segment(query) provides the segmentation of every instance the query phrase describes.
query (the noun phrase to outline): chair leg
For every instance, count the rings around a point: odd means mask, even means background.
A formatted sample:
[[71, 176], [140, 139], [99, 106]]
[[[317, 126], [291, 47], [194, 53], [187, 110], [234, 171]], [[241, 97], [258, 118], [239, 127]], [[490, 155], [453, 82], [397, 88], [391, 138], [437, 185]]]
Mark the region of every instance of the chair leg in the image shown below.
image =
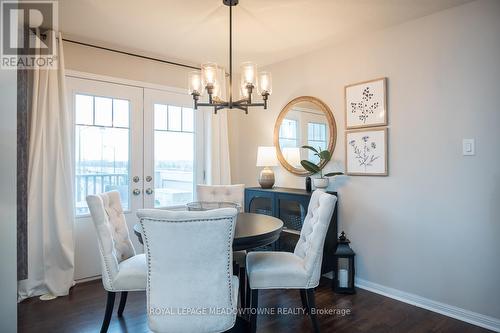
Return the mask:
[[245, 308], [246, 304], [246, 296], [247, 298], [246, 289], [246, 271], [245, 267], [240, 267], [239, 272], [239, 289], [241, 298], [240, 299], [240, 306], [241, 308]]
[[309, 307], [307, 299], [306, 290], [304, 289], [300, 289], [300, 294], [302, 306], [306, 314], [309, 314]]
[[101, 328], [100, 332], [102, 333], [106, 333], [108, 329], [113, 310], [115, 299], [115, 292], [108, 292], [107, 297], [107, 301], [106, 305], [105, 314]]
[[315, 333], [319, 333], [320, 332], [318, 323], [316, 315], [316, 310], [315, 299], [314, 288], [309, 288], [311, 289], [306, 289], [307, 298], [307, 302], [309, 311], [309, 315], [311, 319], [313, 327]]
[[251, 292], [251, 301], [250, 322], [250, 332], [252, 333], [256, 333], [257, 320], [258, 300], [258, 289], [252, 289]]
[[119, 306], [117, 314], [118, 314], [118, 317], [122, 317], [123, 316], [123, 312], [126, 304], [128, 293], [127, 291], [122, 291], [121, 294]]
[[246, 291], [245, 304], [245, 308], [249, 309], [251, 305], [251, 296], [250, 281], [248, 277], [248, 274], [247, 276], [245, 271], [246, 281]]

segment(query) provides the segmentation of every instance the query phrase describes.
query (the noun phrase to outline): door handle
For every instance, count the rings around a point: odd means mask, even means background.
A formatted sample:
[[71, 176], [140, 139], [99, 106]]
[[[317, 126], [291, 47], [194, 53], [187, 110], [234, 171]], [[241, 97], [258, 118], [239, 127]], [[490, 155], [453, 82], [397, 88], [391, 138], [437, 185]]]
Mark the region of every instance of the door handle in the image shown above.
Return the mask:
[[141, 191], [142, 190], [135, 188], [137, 189], [135, 189], [132, 191], [133, 195], [137, 196], [140, 195]]
[[152, 181], [152, 177], [151, 176], [147, 176], [146, 179], [147, 182], [151, 182]]
[[154, 192], [152, 188], [148, 188], [145, 190], [146, 194], [150, 195], [154, 193], [152, 192]]

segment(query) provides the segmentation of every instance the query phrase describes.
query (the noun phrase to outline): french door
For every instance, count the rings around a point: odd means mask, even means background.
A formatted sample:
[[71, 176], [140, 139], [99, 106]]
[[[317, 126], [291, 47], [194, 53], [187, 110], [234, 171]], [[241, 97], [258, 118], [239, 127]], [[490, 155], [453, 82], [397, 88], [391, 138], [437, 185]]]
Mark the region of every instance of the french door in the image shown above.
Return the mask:
[[95, 232], [85, 199], [87, 195], [116, 190], [120, 193], [121, 202], [134, 246], [139, 251], [143, 250], [133, 233], [133, 226], [137, 221], [136, 213], [139, 208], [175, 208], [193, 200], [195, 184], [203, 182], [203, 114], [193, 111], [190, 97], [187, 93], [151, 89], [135, 86], [74, 77], [68, 77], [67, 81], [69, 110], [73, 116], [74, 129], [75, 213], [75, 280], [96, 276], [101, 273], [100, 262]]
[[197, 183], [203, 183], [204, 156], [203, 143], [203, 113], [192, 109], [192, 98], [185, 93], [178, 93], [159, 90], [144, 89], [144, 168], [146, 184], [144, 202], [144, 207], [157, 208], [169, 207], [173, 208], [182, 206], [186, 203], [194, 200], [195, 187]]

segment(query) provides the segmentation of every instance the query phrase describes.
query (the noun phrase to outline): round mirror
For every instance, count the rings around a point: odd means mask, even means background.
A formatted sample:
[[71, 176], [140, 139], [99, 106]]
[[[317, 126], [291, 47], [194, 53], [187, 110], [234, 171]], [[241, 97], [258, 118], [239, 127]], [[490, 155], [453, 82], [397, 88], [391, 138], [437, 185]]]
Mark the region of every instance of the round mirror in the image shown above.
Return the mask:
[[[336, 126], [333, 114], [327, 105], [317, 98], [309, 96], [304, 96], [293, 99], [285, 106], [280, 113], [276, 122], [274, 130], [274, 144], [276, 148], [279, 161], [287, 170], [294, 174], [305, 176], [311, 174], [301, 166], [300, 161], [306, 159], [316, 164], [320, 161], [311, 151], [300, 147], [306, 145], [323, 150], [328, 149], [332, 154], [335, 147], [337, 132]], [[320, 167], [324, 167], [324, 161]]]

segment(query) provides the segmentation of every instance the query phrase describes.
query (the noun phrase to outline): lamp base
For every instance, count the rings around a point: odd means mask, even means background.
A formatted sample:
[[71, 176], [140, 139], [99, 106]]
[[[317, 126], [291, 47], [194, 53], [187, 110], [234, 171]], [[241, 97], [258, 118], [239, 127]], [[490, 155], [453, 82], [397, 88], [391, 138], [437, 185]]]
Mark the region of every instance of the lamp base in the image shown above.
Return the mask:
[[265, 189], [269, 189], [272, 188], [275, 182], [275, 178], [273, 170], [268, 167], [264, 167], [264, 168], [261, 172], [258, 180], [261, 187]]

